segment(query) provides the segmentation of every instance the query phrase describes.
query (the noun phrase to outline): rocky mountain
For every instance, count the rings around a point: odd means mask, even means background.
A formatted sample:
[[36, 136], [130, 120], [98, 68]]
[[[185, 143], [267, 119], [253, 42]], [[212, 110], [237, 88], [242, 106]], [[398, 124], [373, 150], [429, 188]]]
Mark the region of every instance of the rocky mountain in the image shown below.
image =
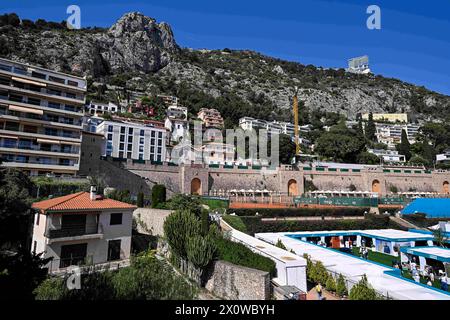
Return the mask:
[[[138, 13], [127, 13], [108, 29], [99, 28], [74, 30], [42, 23], [22, 23], [16, 26], [6, 23], [0, 24], [0, 55], [11, 59], [23, 61], [62, 71], [86, 75], [96, 80], [141, 90], [169, 94], [179, 94], [179, 87], [187, 88], [190, 95], [194, 93], [205, 100], [203, 104], [214, 103], [219, 99], [231, 109], [236, 107], [233, 102], [258, 112], [251, 113], [267, 118], [289, 118], [290, 99], [294, 86], [298, 87], [301, 100], [308, 109], [342, 113], [353, 119], [358, 112], [409, 112], [413, 118], [418, 120], [441, 119], [442, 115], [450, 114], [450, 97], [398, 80], [375, 75], [359, 75], [348, 73], [344, 70], [324, 69], [308, 65], [280, 60], [247, 50], [196, 50], [179, 48], [169, 25]], [[195, 101], [197, 106], [203, 102]]]

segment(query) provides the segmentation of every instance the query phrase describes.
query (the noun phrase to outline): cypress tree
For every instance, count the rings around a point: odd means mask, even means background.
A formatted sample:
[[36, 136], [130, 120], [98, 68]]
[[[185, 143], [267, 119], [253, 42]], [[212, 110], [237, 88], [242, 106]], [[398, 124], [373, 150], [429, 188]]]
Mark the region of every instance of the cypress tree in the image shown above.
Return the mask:
[[401, 142], [398, 146], [397, 144], [397, 151], [401, 154], [405, 155], [406, 160], [408, 161], [411, 157], [410, 143], [409, 143], [406, 131], [404, 130], [402, 130], [401, 138]]
[[366, 125], [366, 131], [365, 129], [366, 138], [371, 141], [376, 141], [376, 126], [373, 120], [373, 114], [371, 111], [369, 114], [368, 121]]

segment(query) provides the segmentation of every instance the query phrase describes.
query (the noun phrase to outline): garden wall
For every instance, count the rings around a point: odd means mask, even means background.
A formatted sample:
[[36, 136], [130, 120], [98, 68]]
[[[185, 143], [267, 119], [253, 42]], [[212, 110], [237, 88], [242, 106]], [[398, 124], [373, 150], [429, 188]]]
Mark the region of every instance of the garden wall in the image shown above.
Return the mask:
[[270, 297], [270, 277], [268, 272], [235, 265], [221, 260], [214, 262], [211, 268], [211, 274], [207, 282], [205, 287], [207, 290], [220, 297], [227, 300], [268, 300]]
[[172, 213], [172, 210], [165, 210], [149, 208], [137, 208], [133, 213], [133, 217], [136, 221], [137, 225], [137, 230], [139, 233], [151, 235], [156, 236], [162, 236], [164, 232], [163, 227], [165, 219]]

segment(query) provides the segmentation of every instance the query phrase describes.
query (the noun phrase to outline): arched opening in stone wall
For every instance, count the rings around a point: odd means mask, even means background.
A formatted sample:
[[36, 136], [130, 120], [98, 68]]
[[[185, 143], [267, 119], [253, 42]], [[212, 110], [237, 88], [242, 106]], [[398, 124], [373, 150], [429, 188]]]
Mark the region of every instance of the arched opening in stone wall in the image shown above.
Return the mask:
[[374, 181], [373, 179], [372, 186], [372, 192], [381, 193], [381, 186], [379, 180], [375, 179]]
[[450, 188], [448, 180], [447, 182], [446, 180], [443, 184], [443, 193], [446, 194], [450, 194]]
[[297, 196], [298, 194], [298, 190], [297, 181], [294, 179], [292, 179], [288, 181], [288, 194], [291, 196]]
[[198, 178], [194, 178], [191, 182], [191, 194], [196, 195], [202, 195], [202, 191], [201, 180]]

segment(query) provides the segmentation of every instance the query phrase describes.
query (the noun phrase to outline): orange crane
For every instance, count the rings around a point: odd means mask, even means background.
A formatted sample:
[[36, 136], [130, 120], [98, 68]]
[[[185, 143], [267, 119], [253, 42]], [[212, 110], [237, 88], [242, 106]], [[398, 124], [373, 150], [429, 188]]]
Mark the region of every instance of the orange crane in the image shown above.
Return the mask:
[[300, 155], [299, 133], [299, 119], [298, 100], [297, 94], [298, 92], [298, 87], [295, 87], [295, 89], [293, 99], [293, 104], [294, 124], [294, 130], [296, 149], [296, 154], [295, 152], [296, 157]]

